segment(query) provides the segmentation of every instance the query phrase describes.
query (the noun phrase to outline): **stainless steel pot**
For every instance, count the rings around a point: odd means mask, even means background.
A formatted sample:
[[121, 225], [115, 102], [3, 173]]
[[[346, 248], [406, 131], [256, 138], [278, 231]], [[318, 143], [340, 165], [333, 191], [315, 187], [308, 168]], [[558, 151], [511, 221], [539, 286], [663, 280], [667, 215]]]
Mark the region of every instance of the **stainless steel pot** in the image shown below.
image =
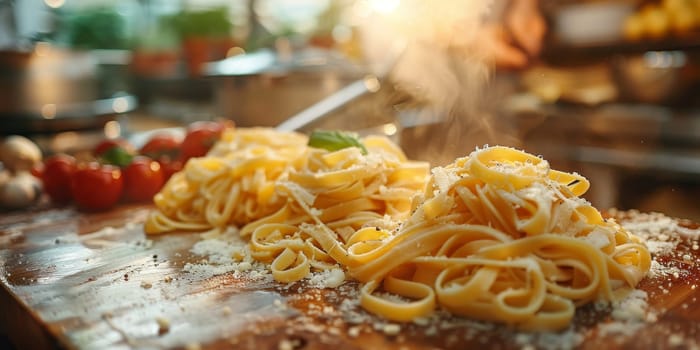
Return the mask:
[[136, 101], [132, 96], [100, 96], [98, 84], [98, 65], [95, 56], [86, 51], [73, 51], [55, 47], [45, 43], [39, 43], [30, 50], [12, 50], [0, 51], [0, 135], [13, 133], [26, 134], [53, 132], [100, 127], [107, 121], [113, 119], [114, 115], [135, 109]]
[[31, 51], [0, 51], [0, 112], [7, 114], [28, 114], [40, 111], [42, 106], [49, 104], [59, 105], [97, 99], [96, 63], [87, 52], [75, 52], [53, 47], [47, 44], [40, 44]]
[[308, 108], [336, 92], [363, 78], [365, 71], [362, 67], [326, 50], [314, 49], [306, 49], [286, 55], [267, 50], [236, 56], [207, 65], [205, 71], [207, 76], [214, 79], [217, 110], [221, 116], [233, 120], [240, 126], [277, 126], [292, 116]]

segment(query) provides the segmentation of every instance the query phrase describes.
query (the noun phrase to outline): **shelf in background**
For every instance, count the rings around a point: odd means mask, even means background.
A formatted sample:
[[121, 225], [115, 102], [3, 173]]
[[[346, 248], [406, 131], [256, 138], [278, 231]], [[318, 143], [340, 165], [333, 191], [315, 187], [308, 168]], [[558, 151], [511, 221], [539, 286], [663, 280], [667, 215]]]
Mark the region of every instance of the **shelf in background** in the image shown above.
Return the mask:
[[581, 44], [574, 44], [563, 42], [555, 38], [550, 39], [543, 49], [542, 55], [542, 59], [548, 62], [555, 63], [574, 63], [605, 59], [615, 56], [620, 55], [638, 54], [650, 51], [673, 51], [700, 52], [700, 32], [692, 32], [692, 33], [655, 40], [648, 40], [630, 41], [626, 40], [611, 42], [600, 42]]

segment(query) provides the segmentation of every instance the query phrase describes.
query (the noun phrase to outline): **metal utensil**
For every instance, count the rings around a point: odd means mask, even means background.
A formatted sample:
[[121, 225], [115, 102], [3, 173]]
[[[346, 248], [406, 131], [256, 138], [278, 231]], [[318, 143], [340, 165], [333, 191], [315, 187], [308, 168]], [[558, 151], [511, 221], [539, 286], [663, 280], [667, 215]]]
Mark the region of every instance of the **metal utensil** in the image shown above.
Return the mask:
[[352, 83], [291, 117], [277, 126], [277, 130], [288, 131], [293, 131], [302, 129], [302, 128], [329, 116], [334, 112], [365, 95], [375, 93], [379, 91], [391, 72], [406, 50], [407, 43], [402, 41], [396, 44], [390, 52], [387, 60], [378, 70], [376, 75], [370, 74]]

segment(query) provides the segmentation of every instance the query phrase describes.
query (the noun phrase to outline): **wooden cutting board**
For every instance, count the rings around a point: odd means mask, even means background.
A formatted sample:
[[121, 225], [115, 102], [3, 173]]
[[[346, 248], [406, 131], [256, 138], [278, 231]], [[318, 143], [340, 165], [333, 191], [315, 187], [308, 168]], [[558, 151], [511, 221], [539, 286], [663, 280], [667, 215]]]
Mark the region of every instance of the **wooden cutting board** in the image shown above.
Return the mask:
[[[657, 230], [664, 223], [651, 225], [655, 255], [654, 273], [638, 286], [649, 296], [646, 309], [627, 308], [638, 317], [619, 317], [618, 310], [590, 306], [579, 309], [573, 327], [560, 333], [527, 333], [488, 323], [452, 317], [441, 313], [419, 322], [395, 325], [368, 314], [356, 306], [357, 284], [348, 281], [339, 288], [320, 289], [303, 282], [286, 285], [263, 278], [252, 278], [250, 273], [200, 274], [184, 269], [186, 264], [201, 262], [202, 257], [189, 251], [200, 238], [197, 234], [175, 234], [152, 237], [143, 235], [142, 223], [152, 206], [146, 205], [122, 206], [106, 213], [80, 213], [71, 208], [52, 208], [45, 205], [27, 212], [0, 213], [0, 331], [20, 349], [57, 348], [95, 349], [170, 348], [201, 349], [448, 349], [484, 348], [518, 349], [550, 348], [613, 349], [670, 348], [698, 349], [700, 345], [700, 273], [697, 226], [683, 222], [671, 232]], [[659, 219], [635, 213], [622, 212], [614, 214], [624, 223], [634, 225]]]

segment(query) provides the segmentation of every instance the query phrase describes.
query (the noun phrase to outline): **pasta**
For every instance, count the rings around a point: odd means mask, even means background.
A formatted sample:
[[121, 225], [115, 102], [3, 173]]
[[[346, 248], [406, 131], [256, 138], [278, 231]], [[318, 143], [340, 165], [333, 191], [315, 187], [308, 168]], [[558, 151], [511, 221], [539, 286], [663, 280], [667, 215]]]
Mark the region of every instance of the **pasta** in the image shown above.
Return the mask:
[[[553, 330], [564, 328], [571, 322], [576, 307], [595, 300], [613, 300], [628, 288], [635, 287], [651, 267], [650, 253], [643, 243], [614, 222], [604, 220], [599, 212], [579, 196], [587, 190], [589, 182], [581, 176], [551, 170], [543, 159], [507, 147], [490, 147], [476, 151], [444, 168], [435, 168], [421, 204], [396, 234], [368, 247], [362, 245], [348, 247], [352, 258], [363, 263], [348, 267], [350, 274], [364, 283], [361, 304], [367, 309], [388, 318], [403, 321], [427, 315], [436, 303], [453, 313], [473, 318], [512, 324], [522, 329]], [[409, 298], [411, 302], [399, 303], [380, 298], [373, 293], [381, 284], [386, 291]], [[367, 230], [359, 230], [357, 234], [367, 234]], [[378, 236], [362, 240], [369, 242]]]
[[412, 197], [423, 189], [428, 175], [428, 163], [408, 161], [403, 153], [385, 137], [366, 137], [363, 142], [370, 152], [365, 157], [358, 148], [353, 147], [331, 152], [319, 149], [309, 150], [307, 161], [302, 167], [290, 171], [287, 178], [278, 182], [278, 191], [288, 199], [287, 203], [274, 214], [241, 227], [240, 235], [249, 238], [253, 257], [261, 261], [270, 262], [273, 275], [280, 281], [295, 281], [306, 277], [311, 269], [330, 269], [339, 264], [346, 266], [351, 263], [345, 252], [350, 237], [363, 228], [393, 231], [403, 219], [407, 218], [413, 205]]
[[183, 170], [173, 175], [163, 188], [153, 199], [157, 209], [151, 212], [146, 221], [144, 229], [149, 235], [175, 231], [220, 231], [229, 225], [239, 226], [279, 210], [285, 201], [274, 192], [275, 181], [305, 159], [307, 137], [303, 135], [294, 133], [279, 133], [263, 128], [237, 129], [225, 130], [221, 139], [205, 157], [190, 159]]
[[593, 301], [614, 300], [638, 284], [650, 268], [652, 257], [644, 244], [613, 221], [606, 219], [582, 197], [590, 183], [579, 174], [554, 171], [544, 159], [505, 146], [479, 149], [445, 167], [429, 168], [427, 163], [407, 160], [403, 152], [386, 138], [373, 136], [362, 139], [367, 155], [355, 146], [332, 151], [307, 146], [305, 136], [262, 129], [238, 129], [227, 134], [206, 157], [190, 160], [183, 172], [176, 174], [155, 199], [157, 208], [145, 224], [148, 234], [182, 230], [220, 230], [229, 225], [240, 226], [239, 234], [247, 239], [254, 259], [268, 263], [275, 280], [292, 283], [308, 276], [312, 271], [341, 268], [362, 284], [360, 303], [366, 310], [394, 321], [408, 321], [431, 314], [437, 307], [467, 317], [513, 325], [521, 329], [556, 330], [569, 326], [577, 307]]

